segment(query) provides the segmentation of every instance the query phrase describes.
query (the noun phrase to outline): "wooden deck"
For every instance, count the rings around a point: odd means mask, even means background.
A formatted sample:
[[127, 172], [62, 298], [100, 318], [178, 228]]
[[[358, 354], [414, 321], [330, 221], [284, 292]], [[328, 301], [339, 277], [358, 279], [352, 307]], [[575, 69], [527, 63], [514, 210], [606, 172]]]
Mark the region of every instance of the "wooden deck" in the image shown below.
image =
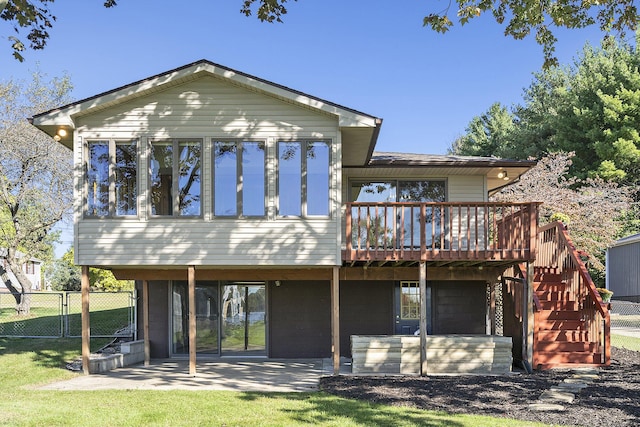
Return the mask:
[[346, 204], [345, 243], [342, 260], [348, 265], [399, 265], [423, 261], [441, 265], [457, 264], [470, 265], [488, 263], [509, 263], [533, 260], [536, 254], [539, 203], [497, 203], [493, 202], [459, 203], [447, 202], [443, 203], [425, 202], [371, 203], [355, 202]]

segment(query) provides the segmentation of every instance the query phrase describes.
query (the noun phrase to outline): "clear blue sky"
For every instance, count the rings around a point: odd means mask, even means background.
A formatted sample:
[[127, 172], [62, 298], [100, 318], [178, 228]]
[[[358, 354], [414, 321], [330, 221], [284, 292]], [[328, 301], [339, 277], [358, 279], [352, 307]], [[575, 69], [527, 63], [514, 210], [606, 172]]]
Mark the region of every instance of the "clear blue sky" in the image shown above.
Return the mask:
[[[540, 70], [543, 59], [542, 50], [531, 37], [518, 42], [503, 35], [504, 27], [486, 16], [461, 28], [458, 24], [444, 36], [422, 26], [422, 19], [427, 13], [441, 11], [448, 2], [433, 0], [399, 0], [392, 2], [376, 0], [303, 0], [287, 3], [288, 13], [283, 24], [267, 24], [239, 13], [243, 0], [195, 0], [176, 2], [133, 0], [119, 0], [116, 8], [104, 9], [103, 0], [57, 1], [50, 6], [57, 18], [45, 51], [25, 51], [26, 60], [23, 64], [13, 59], [6, 38], [11, 31], [3, 20], [0, 27], [0, 81], [10, 77], [27, 79], [36, 65], [51, 77], [68, 72], [74, 85], [73, 98], [82, 99], [200, 59], [206, 59], [384, 119], [377, 147], [381, 151], [393, 151], [443, 154], [455, 138], [461, 135], [472, 118], [484, 112], [496, 101], [508, 106], [521, 102], [523, 89], [532, 82], [532, 73]], [[594, 29], [558, 32], [557, 55], [561, 63], [569, 63], [588, 41], [597, 46], [601, 35]]]

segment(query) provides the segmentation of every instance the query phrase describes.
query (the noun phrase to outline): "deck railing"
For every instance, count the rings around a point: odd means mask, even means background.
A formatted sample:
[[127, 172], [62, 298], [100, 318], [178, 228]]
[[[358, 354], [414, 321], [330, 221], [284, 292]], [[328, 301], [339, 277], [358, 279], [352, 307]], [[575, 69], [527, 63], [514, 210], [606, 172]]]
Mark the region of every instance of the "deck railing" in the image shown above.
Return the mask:
[[353, 202], [346, 204], [345, 249], [343, 259], [347, 261], [426, 261], [505, 260], [531, 260], [535, 258], [537, 238], [538, 203], [509, 203], [487, 202], [466, 203], [444, 202], [408, 202], [386, 203]]
[[565, 226], [559, 222], [554, 222], [540, 228], [538, 247], [539, 249], [537, 258], [533, 264], [537, 266], [555, 268], [561, 275], [563, 280], [569, 285], [571, 294], [575, 296], [581, 314], [580, 317], [586, 322], [589, 340], [597, 345], [597, 352], [602, 354], [601, 363], [608, 365], [610, 361], [610, 318], [607, 304], [604, 304], [588, 272], [567, 232]]

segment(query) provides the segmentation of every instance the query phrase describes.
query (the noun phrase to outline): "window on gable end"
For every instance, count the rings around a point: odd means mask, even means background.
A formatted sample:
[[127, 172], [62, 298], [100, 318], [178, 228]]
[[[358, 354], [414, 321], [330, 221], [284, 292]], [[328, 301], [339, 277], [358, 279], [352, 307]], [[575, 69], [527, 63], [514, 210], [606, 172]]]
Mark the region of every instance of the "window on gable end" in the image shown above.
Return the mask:
[[202, 139], [177, 139], [173, 140], [151, 141], [150, 167], [151, 215], [156, 216], [201, 216], [201, 206], [202, 199], [201, 178], [202, 152]]
[[213, 141], [214, 161], [214, 216], [251, 217], [265, 217], [265, 196], [266, 192], [265, 177], [265, 143], [261, 141]]
[[328, 141], [303, 140], [305, 141], [278, 141], [278, 216], [330, 216], [330, 145]]
[[138, 162], [137, 149], [138, 145], [137, 140], [105, 140], [95, 141], [89, 140], [87, 144], [86, 167], [86, 194], [85, 215], [91, 217], [126, 216], [133, 216], [137, 214], [137, 196], [138, 192], [137, 175], [137, 168]]

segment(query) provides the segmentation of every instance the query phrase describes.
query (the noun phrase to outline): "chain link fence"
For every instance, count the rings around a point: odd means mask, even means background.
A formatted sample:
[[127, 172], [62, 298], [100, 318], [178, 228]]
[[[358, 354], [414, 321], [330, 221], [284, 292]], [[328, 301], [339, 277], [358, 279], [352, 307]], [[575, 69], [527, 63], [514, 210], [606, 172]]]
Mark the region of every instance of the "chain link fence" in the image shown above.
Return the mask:
[[[80, 292], [36, 292], [25, 295], [30, 301], [30, 313], [26, 315], [16, 315], [16, 300], [11, 293], [0, 293], [0, 337], [52, 338], [67, 337], [80, 337], [82, 332], [82, 323], [81, 319], [82, 305]], [[136, 292], [91, 292], [89, 300], [90, 312], [90, 327], [91, 337], [129, 337], [135, 339], [136, 309]]]
[[640, 303], [636, 303], [624, 301], [617, 301], [611, 301], [610, 320], [611, 318], [611, 342], [612, 346], [625, 348], [631, 350], [640, 351]]

